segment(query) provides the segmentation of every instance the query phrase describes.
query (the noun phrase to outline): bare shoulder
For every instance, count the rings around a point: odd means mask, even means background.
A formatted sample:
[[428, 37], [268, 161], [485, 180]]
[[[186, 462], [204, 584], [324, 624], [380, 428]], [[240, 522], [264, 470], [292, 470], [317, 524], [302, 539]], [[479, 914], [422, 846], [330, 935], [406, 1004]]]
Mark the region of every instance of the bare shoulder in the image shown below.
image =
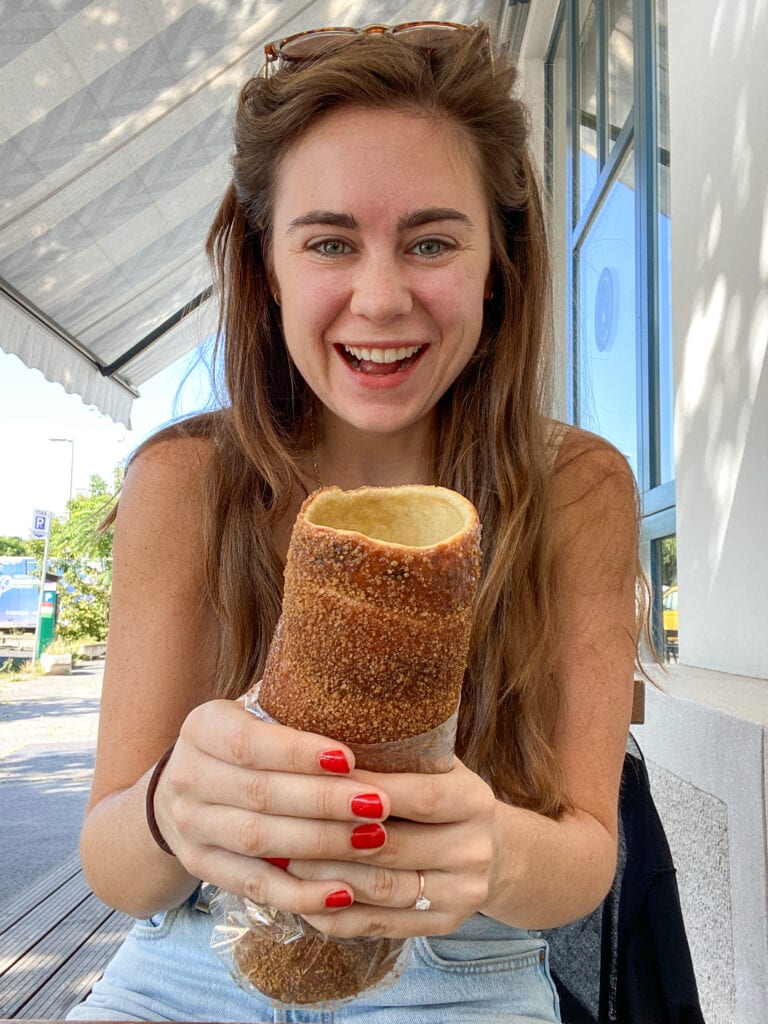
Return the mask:
[[639, 511], [638, 493], [633, 472], [626, 457], [606, 439], [584, 430], [565, 425], [552, 476], [554, 540], [563, 579], [583, 587], [588, 579], [596, 586], [604, 586], [618, 578], [634, 579], [637, 566]]
[[134, 537], [146, 551], [151, 545], [156, 548], [155, 555], [160, 555], [164, 549], [170, 552], [189, 543], [191, 535], [199, 535], [201, 529], [205, 473], [213, 452], [213, 442], [197, 438], [179, 438], [153, 443], [139, 452], [130, 464], [118, 506], [115, 523], [117, 548], [122, 547], [122, 542]]
[[122, 507], [135, 505], [137, 498], [143, 502], [150, 501], [152, 505], [160, 507], [167, 502], [193, 503], [200, 491], [205, 473], [213, 453], [214, 445], [209, 439], [190, 437], [180, 437], [151, 443], [139, 451], [130, 464], [121, 496], [118, 514]]
[[553, 483], [555, 508], [562, 510], [579, 505], [585, 506], [587, 510], [616, 503], [622, 506], [630, 505], [634, 509], [636, 505], [636, 485], [634, 475], [628, 460], [613, 444], [603, 437], [577, 427], [557, 422], [551, 430], [558, 436], [558, 449], [554, 462]]
[[144, 634], [167, 616], [172, 618], [175, 601], [181, 596], [195, 593], [199, 599], [187, 610], [197, 607], [203, 591], [204, 541], [203, 533], [205, 472], [212, 455], [213, 445], [210, 441], [184, 437], [152, 443], [138, 453], [130, 465], [120, 499], [115, 522], [113, 599], [118, 624], [139, 623]]

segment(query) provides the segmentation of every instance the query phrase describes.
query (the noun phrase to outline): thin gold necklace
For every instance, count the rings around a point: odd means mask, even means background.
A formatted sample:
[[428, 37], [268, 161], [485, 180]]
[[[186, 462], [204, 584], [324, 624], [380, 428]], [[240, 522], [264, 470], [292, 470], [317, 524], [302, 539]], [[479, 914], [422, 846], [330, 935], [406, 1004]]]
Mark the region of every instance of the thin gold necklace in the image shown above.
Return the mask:
[[310, 404], [309, 415], [311, 442], [312, 456], [315, 478], [319, 489], [323, 489], [324, 485], [320, 476], [316, 445], [314, 418], [313, 404]]

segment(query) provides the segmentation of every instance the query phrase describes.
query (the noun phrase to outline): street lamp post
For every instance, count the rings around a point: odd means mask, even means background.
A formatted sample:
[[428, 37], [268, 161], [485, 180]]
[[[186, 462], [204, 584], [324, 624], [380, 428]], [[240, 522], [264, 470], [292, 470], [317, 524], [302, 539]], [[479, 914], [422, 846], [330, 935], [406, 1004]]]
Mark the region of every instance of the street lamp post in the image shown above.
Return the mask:
[[73, 475], [74, 453], [74, 439], [58, 437], [56, 438], [49, 438], [49, 441], [53, 443], [67, 443], [71, 446], [70, 453], [70, 468], [69, 491], [69, 501], [71, 502], [73, 495]]

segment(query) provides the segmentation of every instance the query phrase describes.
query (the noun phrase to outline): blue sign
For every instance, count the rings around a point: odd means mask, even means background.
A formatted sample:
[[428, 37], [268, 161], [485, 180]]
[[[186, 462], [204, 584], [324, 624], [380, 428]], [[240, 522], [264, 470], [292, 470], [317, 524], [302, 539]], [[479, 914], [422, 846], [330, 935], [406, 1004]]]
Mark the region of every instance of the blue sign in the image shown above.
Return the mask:
[[47, 537], [50, 528], [51, 512], [43, 510], [35, 509], [33, 517], [33, 525], [31, 531], [34, 537], [39, 539]]
[[38, 613], [38, 602], [40, 582], [37, 578], [30, 576], [0, 574], [0, 628], [7, 629], [34, 629], [37, 621]]

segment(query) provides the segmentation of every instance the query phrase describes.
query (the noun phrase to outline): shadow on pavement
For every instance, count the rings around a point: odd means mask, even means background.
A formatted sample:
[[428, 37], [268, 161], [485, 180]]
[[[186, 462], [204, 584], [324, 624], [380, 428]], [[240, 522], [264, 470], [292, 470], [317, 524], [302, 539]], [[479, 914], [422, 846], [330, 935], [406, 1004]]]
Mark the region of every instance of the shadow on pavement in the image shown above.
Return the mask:
[[31, 700], [0, 701], [0, 720], [9, 719], [16, 721], [41, 717], [51, 718], [87, 714], [96, 714], [99, 709], [99, 698], [72, 697], [45, 701], [39, 699]]
[[94, 751], [92, 746], [61, 744], [58, 750], [52, 751], [50, 745], [38, 747], [31, 746], [4, 758], [0, 764], [0, 862], [3, 869], [4, 890], [8, 893], [15, 894], [55, 867], [76, 850], [93, 771]]

